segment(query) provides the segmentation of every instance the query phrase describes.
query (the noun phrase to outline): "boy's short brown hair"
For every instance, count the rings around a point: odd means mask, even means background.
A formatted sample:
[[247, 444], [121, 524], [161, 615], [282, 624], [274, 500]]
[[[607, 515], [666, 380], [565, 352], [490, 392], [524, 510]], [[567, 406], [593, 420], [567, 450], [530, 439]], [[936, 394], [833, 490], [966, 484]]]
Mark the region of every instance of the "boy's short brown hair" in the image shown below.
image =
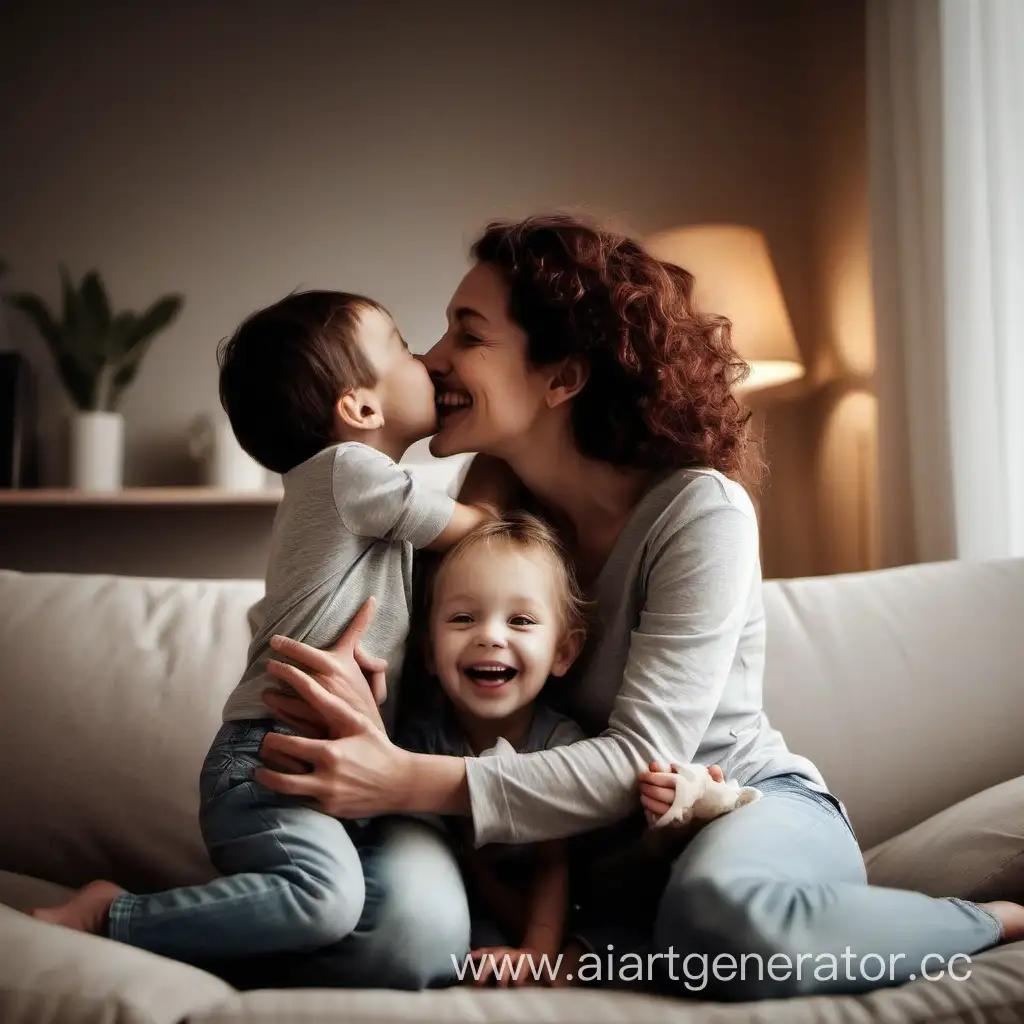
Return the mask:
[[296, 292], [248, 317], [218, 350], [220, 399], [240, 446], [263, 467], [282, 475], [336, 441], [333, 429], [334, 409], [339, 397], [350, 388], [375, 386], [377, 376], [355, 339], [359, 315], [372, 309], [388, 315], [378, 303], [362, 295], [331, 291]]

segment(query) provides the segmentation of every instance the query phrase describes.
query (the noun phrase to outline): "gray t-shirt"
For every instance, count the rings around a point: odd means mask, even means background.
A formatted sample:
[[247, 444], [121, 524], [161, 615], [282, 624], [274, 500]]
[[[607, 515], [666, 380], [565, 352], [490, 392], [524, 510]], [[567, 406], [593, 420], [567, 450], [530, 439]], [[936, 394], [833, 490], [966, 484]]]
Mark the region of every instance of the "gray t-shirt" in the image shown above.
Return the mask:
[[468, 759], [466, 769], [476, 843], [531, 843], [569, 836], [621, 820], [637, 807], [637, 775], [650, 761], [720, 764], [727, 777], [745, 785], [779, 774], [797, 773], [822, 790], [825, 783], [812, 762], [789, 751], [780, 733], [770, 726], [761, 702], [766, 637], [757, 520], [750, 498], [740, 485], [711, 470], [679, 470], [656, 483], [639, 501], [590, 592], [596, 625], [582, 655], [560, 687], [566, 699], [561, 704], [592, 738], [561, 748], [509, 758]]
[[[275, 519], [263, 598], [249, 611], [252, 639], [243, 676], [222, 711], [224, 721], [268, 717], [261, 692], [280, 685], [264, 671], [265, 661], [277, 657], [268, 646], [270, 637], [279, 633], [321, 649], [332, 644], [369, 596], [378, 598], [375, 617], [360, 643], [369, 654], [387, 659], [389, 688], [399, 680], [409, 626], [412, 585], [413, 550], [431, 544], [447, 526], [454, 511], [454, 499], [442, 492], [429, 489], [385, 454], [360, 443], [348, 442], [327, 448], [284, 475], [284, 494]], [[396, 695], [390, 692], [381, 713], [390, 728]]]

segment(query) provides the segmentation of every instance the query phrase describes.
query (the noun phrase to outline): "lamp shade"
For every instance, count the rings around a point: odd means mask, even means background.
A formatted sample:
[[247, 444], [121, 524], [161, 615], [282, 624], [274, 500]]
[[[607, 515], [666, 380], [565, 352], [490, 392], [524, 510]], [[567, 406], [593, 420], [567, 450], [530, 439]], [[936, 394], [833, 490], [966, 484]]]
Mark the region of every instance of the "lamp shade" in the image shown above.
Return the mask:
[[728, 317], [732, 324], [732, 339], [737, 352], [751, 367], [751, 374], [741, 387], [747, 391], [778, 385], [802, 377], [804, 370], [791, 323], [764, 235], [753, 228], [731, 225], [700, 225], [669, 229], [649, 237], [643, 244], [653, 256], [688, 270], [695, 277], [695, 302], [700, 310]]

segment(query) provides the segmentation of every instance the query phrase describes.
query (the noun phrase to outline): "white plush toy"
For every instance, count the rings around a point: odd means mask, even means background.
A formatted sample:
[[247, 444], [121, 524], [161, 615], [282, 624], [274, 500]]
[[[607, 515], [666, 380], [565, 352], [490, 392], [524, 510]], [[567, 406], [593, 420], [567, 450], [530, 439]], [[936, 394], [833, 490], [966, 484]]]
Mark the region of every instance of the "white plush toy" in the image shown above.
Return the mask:
[[720, 782], [713, 780], [704, 765], [687, 764], [676, 766], [672, 773], [675, 783], [675, 791], [671, 807], [659, 818], [649, 812], [645, 812], [649, 826], [657, 828], [672, 824], [684, 825], [693, 820], [707, 821], [760, 799], [762, 793], [754, 787], [740, 787], [736, 780]]

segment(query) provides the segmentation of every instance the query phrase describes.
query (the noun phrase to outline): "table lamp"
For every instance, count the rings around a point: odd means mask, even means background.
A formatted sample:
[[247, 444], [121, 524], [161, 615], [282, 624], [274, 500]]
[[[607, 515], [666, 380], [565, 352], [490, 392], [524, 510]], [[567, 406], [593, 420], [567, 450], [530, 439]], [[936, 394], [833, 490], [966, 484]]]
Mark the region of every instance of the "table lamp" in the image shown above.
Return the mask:
[[732, 341], [738, 353], [751, 366], [751, 373], [739, 390], [750, 392], [789, 383], [803, 376], [804, 369], [780, 286], [764, 235], [753, 228], [733, 225], [696, 225], [665, 230], [647, 238], [644, 247], [659, 259], [685, 268], [695, 277], [695, 300], [699, 309], [727, 317], [732, 322]]

